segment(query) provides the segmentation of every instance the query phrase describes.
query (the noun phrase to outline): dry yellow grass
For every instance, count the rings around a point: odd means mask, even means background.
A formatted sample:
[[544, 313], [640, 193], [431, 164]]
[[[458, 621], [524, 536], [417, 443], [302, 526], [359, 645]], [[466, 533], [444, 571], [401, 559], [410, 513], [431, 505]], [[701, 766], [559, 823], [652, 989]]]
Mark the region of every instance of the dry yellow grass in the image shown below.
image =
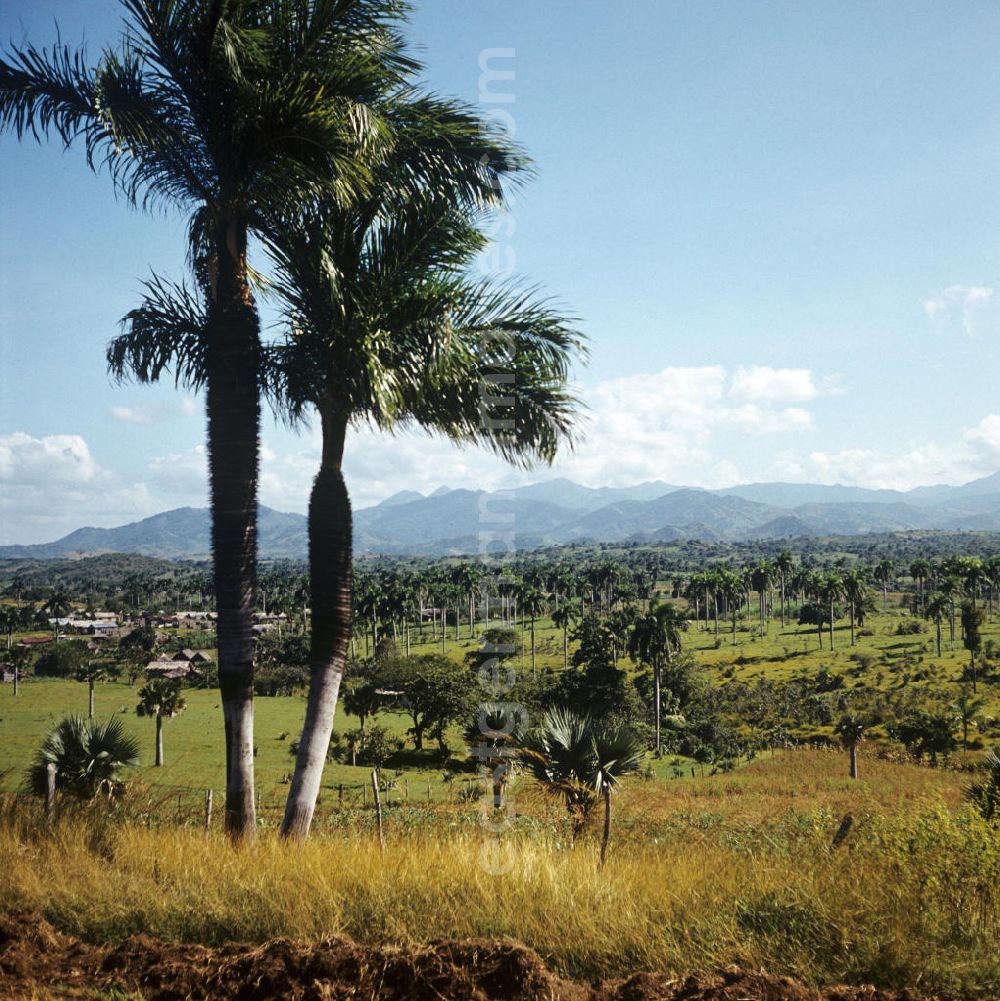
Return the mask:
[[[866, 981], [995, 996], [1000, 986], [1000, 830], [957, 805], [960, 780], [947, 773], [867, 759], [867, 783], [838, 778], [846, 763], [839, 754], [802, 752], [755, 763], [740, 773], [690, 781], [637, 782], [620, 796], [612, 857], [601, 871], [593, 837], [571, 848], [557, 810], [539, 804], [526, 788], [517, 801], [529, 816], [506, 837], [514, 865], [503, 875], [492, 875], [480, 865], [484, 836], [472, 820], [454, 811], [396, 811], [390, 819], [385, 856], [381, 858], [371, 832], [355, 823], [291, 850], [266, 831], [253, 847], [233, 851], [218, 835], [175, 827], [153, 828], [66, 814], [47, 834], [22, 806], [9, 809], [0, 824], [0, 908], [39, 911], [57, 926], [92, 940], [108, 940], [143, 931], [182, 941], [262, 940], [279, 934], [307, 938], [343, 932], [363, 941], [429, 941], [442, 938], [513, 936], [538, 950], [560, 972], [579, 977], [618, 975], [641, 969], [698, 972], [736, 963], [791, 974], [810, 982]], [[845, 846], [833, 849], [830, 838], [848, 808], [857, 819]]]

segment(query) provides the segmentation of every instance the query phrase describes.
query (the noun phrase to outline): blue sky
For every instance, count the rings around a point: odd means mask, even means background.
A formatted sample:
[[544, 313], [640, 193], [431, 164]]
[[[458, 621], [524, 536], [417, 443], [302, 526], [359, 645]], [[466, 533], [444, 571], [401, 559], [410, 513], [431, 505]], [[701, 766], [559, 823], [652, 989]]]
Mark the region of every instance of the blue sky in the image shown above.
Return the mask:
[[[598, 486], [654, 479], [709, 487], [770, 478], [902, 487], [970, 479], [1000, 469], [1000, 226], [999, 9], [994, 2], [772, 3], [575, 0], [419, 0], [409, 34], [426, 62], [429, 85], [508, 116], [539, 169], [503, 224], [498, 252], [565, 304], [591, 339], [592, 362], [576, 376], [590, 411], [587, 440], [552, 472]], [[180, 217], [143, 217], [114, 199], [108, 179], [89, 174], [80, 152], [2, 137], [0, 158], [0, 542], [47, 540], [81, 524], [112, 525], [173, 506], [205, 503], [201, 403], [171, 388], [114, 387], [104, 372], [103, 349], [150, 269], [181, 275], [184, 228]], [[389, 439], [361, 433], [349, 445], [347, 470], [357, 504], [372, 503], [401, 488], [429, 491], [438, 485], [495, 487], [525, 479], [494, 460], [416, 435]], [[0, 10], [0, 39], [49, 43], [57, 21], [67, 41], [86, 38], [93, 54], [117, 31], [118, 5], [112, 0], [6, 0]], [[318, 456], [314, 432], [295, 435], [269, 425], [265, 431], [262, 501], [286, 510], [303, 510]], [[491, 66], [514, 74], [493, 86], [513, 101], [483, 101], [479, 65], [486, 50], [511, 50], [512, 60], [494, 55]]]

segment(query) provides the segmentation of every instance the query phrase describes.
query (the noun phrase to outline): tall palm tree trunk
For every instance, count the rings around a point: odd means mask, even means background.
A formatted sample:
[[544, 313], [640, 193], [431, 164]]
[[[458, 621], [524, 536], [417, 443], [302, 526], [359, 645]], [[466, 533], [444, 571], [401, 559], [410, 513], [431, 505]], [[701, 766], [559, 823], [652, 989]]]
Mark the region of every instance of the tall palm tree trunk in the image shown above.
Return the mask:
[[155, 767], [163, 767], [163, 744], [162, 721], [162, 714], [157, 711], [155, 719], [156, 724], [155, 739]]
[[351, 630], [352, 604], [352, 521], [350, 501], [341, 468], [346, 432], [346, 421], [325, 412], [322, 416], [323, 434], [323, 456], [310, 499], [308, 524], [310, 572], [312, 587], [313, 615], [310, 650], [310, 682], [304, 723], [281, 830], [282, 837], [302, 841], [308, 834], [315, 808], [328, 749]]
[[90, 720], [94, 720], [94, 680], [91, 676], [88, 680], [88, 716]]
[[850, 747], [850, 778], [854, 779], [858, 779], [857, 750], [856, 745], [852, 744]]
[[655, 715], [655, 734], [656, 750], [659, 751], [661, 746], [661, 671], [658, 657], [654, 663], [654, 693]]
[[215, 294], [209, 303], [206, 399], [213, 557], [216, 595], [220, 693], [225, 726], [227, 775], [225, 817], [226, 834], [237, 840], [253, 838], [255, 831], [253, 736], [253, 644], [252, 617], [256, 570], [258, 450], [260, 415], [258, 385], [259, 355], [259, 324], [246, 274], [246, 226], [231, 216], [220, 221], [216, 234], [217, 272]]

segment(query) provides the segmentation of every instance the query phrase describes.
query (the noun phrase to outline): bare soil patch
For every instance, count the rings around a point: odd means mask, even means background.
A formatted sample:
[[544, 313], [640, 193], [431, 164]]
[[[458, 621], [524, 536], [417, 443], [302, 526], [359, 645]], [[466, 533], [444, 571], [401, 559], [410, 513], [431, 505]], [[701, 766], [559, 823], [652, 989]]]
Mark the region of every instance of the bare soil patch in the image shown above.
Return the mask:
[[114, 991], [154, 1001], [201, 1001], [361, 1001], [380, 998], [389, 1001], [644, 1001], [935, 1001], [927, 996], [862, 987], [810, 988], [787, 978], [739, 970], [681, 979], [645, 972], [625, 980], [586, 984], [562, 979], [551, 972], [536, 952], [512, 940], [436, 942], [425, 946], [362, 945], [342, 936], [312, 943], [280, 938], [256, 946], [236, 944], [215, 948], [166, 942], [144, 936], [134, 936], [117, 945], [92, 945], [58, 931], [36, 914], [0, 915], [0, 998], [96, 998]]

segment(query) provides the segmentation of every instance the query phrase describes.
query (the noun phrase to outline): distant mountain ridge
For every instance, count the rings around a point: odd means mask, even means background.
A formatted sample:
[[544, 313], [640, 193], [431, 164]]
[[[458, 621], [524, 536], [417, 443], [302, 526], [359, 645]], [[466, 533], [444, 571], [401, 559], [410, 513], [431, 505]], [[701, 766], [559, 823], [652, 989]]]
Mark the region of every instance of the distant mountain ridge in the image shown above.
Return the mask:
[[[811, 484], [761, 483], [716, 490], [682, 487], [655, 481], [622, 488], [590, 488], [562, 478], [494, 492], [440, 487], [428, 496], [405, 490], [355, 514], [355, 545], [358, 553], [421, 554], [472, 553], [493, 549], [529, 548], [571, 542], [645, 542], [690, 539], [723, 542], [916, 530], [1000, 531], [1000, 472], [960, 486], [921, 487], [907, 492]], [[210, 554], [210, 519], [206, 509], [179, 508], [113, 529], [81, 528], [60, 539], [47, 544], [0, 547], [0, 559], [44, 559], [88, 556], [117, 552], [176, 559], [200, 559]], [[262, 559], [306, 559], [308, 542], [306, 517], [260, 507], [259, 544]]]

